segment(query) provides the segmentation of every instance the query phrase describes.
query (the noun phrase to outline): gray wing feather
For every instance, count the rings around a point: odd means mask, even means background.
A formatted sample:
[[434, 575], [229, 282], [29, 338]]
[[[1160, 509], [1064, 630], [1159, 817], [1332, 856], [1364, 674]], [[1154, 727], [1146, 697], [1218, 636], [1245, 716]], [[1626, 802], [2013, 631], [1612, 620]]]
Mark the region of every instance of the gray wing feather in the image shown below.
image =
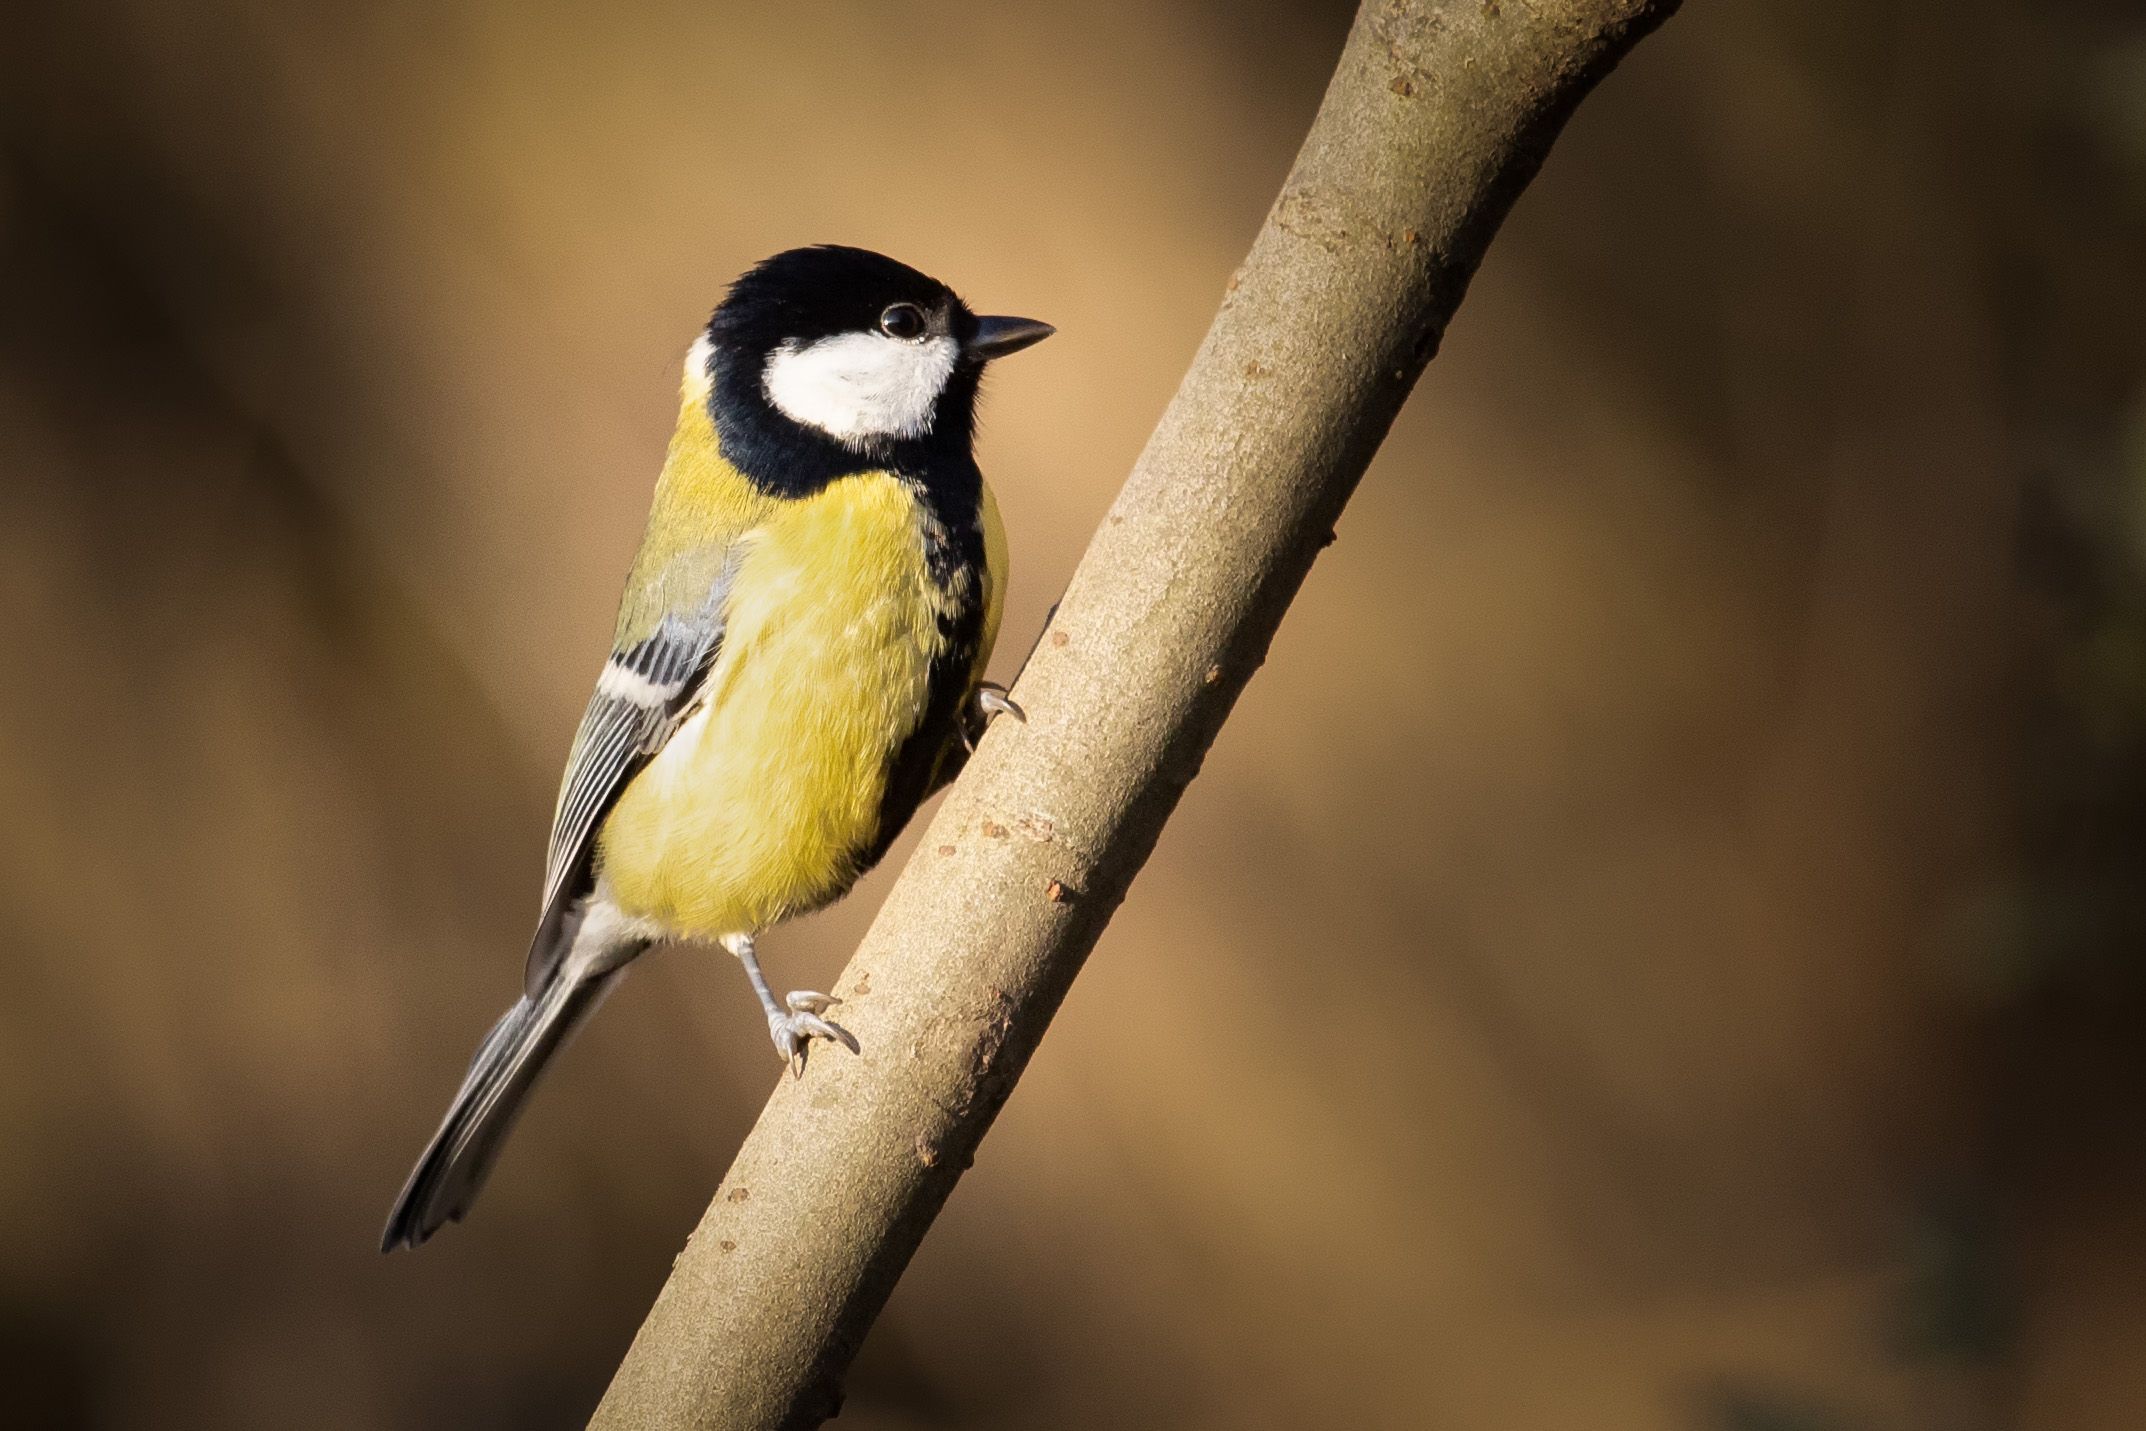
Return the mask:
[[695, 618], [665, 617], [652, 635], [610, 656], [576, 735], [557, 806], [547, 854], [542, 917], [530, 950], [524, 983], [533, 998], [542, 989], [571, 941], [560, 937], [574, 907], [587, 889], [597, 828], [627, 783], [663, 745], [692, 706], [721, 646], [721, 586]]

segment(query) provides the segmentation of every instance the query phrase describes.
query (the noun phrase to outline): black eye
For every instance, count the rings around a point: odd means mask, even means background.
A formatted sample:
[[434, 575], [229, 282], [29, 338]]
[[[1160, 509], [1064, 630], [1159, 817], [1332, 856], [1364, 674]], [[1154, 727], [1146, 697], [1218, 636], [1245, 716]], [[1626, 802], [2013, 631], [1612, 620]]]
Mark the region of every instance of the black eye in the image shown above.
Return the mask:
[[883, 332], [894, 338], [907, 340], [922, 336], [927, 327], [927, 321], [921, 309], [913, 304], [904, 302], [891, 305], [884, 310], [880, 319], [880, 326]]

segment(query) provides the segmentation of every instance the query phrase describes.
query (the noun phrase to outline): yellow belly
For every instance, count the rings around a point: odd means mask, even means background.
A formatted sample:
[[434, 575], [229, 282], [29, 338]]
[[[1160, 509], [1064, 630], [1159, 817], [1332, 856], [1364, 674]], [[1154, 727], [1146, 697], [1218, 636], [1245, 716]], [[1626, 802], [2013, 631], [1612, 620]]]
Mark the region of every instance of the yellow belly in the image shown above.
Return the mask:
[[675, 937], [704, 938], [755, 931], [838, 898], [855, 878], [855, 861], [876, 832], [890, 759], [927, 704], [932, 660], [943, 642], [937, 617], [946, 599], [928, 574], [917, 502], [898, 480], [875, 472], [842, 479], [811, 498], [786, 504], [748, 540], [729, 603], [722, 649], [708, 679], [704, 703], [622, 793], [599, 837], [597, 870], [601, 886], [626, 914], [652, 920]]

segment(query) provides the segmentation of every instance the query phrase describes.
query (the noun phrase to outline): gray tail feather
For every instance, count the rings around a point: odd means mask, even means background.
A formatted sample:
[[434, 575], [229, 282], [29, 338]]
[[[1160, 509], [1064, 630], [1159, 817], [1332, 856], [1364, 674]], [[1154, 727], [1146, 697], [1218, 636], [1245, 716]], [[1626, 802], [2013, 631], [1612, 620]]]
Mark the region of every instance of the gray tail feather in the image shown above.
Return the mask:
[[483, 1041], [443, 1123], [415, 1167], [391, 1211], [382, 1238], [382, 1252], [420, 1245], [449, 1221], [459, 1221], [471, 1207], [547, 1061], [599, 1004], [624, 970], [615, 967], [604, 973], [578, 977], [562, 968], [536, 997], [524, 997], [508, 1010]]

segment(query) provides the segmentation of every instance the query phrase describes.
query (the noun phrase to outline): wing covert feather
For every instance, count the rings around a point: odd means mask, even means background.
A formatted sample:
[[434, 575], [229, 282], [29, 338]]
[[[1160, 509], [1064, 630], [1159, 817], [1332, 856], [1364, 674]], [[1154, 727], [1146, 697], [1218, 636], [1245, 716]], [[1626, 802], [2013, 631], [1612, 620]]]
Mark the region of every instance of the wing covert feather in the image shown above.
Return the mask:
[[615, 651], [605, 665], [573, 743], [556, 808], [547, 853], [542, 915], [525, 970], [525, 987], [532, 993], [542, 988], [565, 953], [567, 941], [559, 937], [569, 913], [588, 887], [597, 829], [622, 790], [663, 745], [691, 709], [722, 643], [722, 580], [695, 616], [666, 615], [648, 637]]

